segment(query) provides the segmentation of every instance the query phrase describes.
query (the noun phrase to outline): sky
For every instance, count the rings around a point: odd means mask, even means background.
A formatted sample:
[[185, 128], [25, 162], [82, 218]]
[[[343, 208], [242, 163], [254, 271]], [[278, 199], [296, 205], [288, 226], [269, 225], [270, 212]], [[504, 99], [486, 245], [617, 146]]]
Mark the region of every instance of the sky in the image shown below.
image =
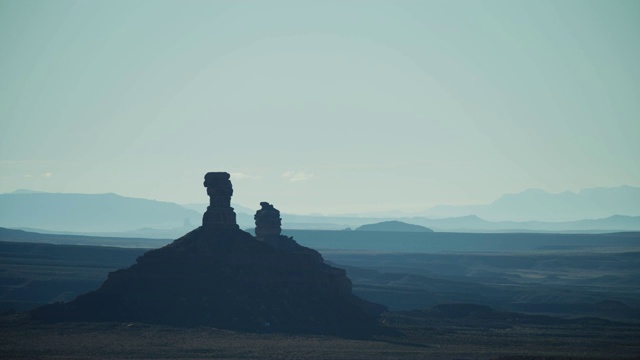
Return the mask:
[[248, 1], [0, 0], [0, 194], [22, 189], [52, 192], [107, 193], [181, 203], [208, 202], [202, 182], [206, 171], [226, 171], [232, 174], [234, 202], [257, 209], [260, 201], [268, 201], [286, 213], [343, 214], [394, 210], [416, 211], [440, 204], [486, 204], [502, 195], [536, 187], [550, 192], [575, 191], [589, 187], [640, 186], [640, 2], [635, 0], [377, 1]]

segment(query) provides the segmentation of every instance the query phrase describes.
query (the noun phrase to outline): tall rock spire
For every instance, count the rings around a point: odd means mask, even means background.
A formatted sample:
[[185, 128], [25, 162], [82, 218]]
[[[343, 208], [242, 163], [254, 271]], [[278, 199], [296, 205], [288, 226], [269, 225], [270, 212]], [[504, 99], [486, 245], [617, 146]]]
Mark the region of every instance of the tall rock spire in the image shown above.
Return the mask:
[[230, 180], [230, 174], [226, 172], [208, 172], [204, 178], [204, 185], [207, 189], [207, 193], [210, 199], [210, 203], [203, 217], [203, 227], [207, 230], [227, 230], [240, 229], [236, 222], [236, 215], [231, 205], [231, 198], [233, 194], [232, 184]]

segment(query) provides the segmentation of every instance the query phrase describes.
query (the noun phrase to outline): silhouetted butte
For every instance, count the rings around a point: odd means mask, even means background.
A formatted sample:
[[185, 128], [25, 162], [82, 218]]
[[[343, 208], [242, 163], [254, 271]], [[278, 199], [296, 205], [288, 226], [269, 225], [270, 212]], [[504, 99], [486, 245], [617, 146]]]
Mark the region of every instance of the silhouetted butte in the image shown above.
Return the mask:
[[271, 204], [263, 202], [256, 214], [256, 238], [240, 229], [236, 223], [236, 215], [230, 203], [233, 190], [229, 174], [225, 172], [206, 173], [204, 182], [210, 201], [201, 226], [162, 248], [147, 252], [131, 267], [110, 273], [107, 280], [95, 291], [79, 296], [71, 302], [48, 305], [34, 310], [31, 315], [39, 319], [53, 321], [121, 321], [154, 323], [184, 326], [202, 325], [251, 331], [273, 331], [330, 334], [354, 337], [368, 336], [381, 330], [375, 315], [384, 310], [383, 306], [367, 302], [352, 294], [350, 281], [343, 270], [326, 265], [317, 251], [299, 245], [292, 238], [282, 235], [280, 213]]

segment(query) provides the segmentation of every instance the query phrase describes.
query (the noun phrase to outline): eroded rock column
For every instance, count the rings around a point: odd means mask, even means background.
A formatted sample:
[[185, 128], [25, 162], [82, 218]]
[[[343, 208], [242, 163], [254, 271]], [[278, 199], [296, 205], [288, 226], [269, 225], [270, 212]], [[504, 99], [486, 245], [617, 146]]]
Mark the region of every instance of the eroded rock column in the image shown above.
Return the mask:
[[239, 227], [236, 222], [236, 215], [231, 205], [231, 198], [233, 194], [232, 184], [230, 180], [230, 174], [226, 172], [208, 172], [204, 178], [204, 185], [207, 189], [207, 193], [210, 198], [210, 203], [203, 217], [203, 227], [208, 230], [223, 230], [238, 229]]
[[281, 223], [280, 212], [267, 202], [260, 202], [261, 209], [257, 211], [254, 217], [256, 226], [255, 229], [256, 238], [264, 240], [269, 239], [276, 238], [281, 235]]

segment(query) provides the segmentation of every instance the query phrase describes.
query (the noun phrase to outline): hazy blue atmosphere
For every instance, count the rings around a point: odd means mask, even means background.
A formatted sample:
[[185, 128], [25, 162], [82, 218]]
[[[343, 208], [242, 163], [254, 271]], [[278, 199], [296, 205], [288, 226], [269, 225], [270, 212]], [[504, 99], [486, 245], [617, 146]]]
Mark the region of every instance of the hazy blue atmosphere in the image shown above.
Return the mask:
[[438, 204], [464, 205], [489, 202], [502, 195], [536, 187], [552, 193], [593, 187], [640, 186], [640, 2], [634, 1], [184, 1], [0, 1], [0, 194], [22, 188], [52, 192], [106, 193], [184, 203], [200, 203], [208, 200], [200, 181], [207, 171], [230, 171], [238, 204], [253, 206], [266, 199], [286, 213], [340, 213], [392, 210], [422, 210]]

